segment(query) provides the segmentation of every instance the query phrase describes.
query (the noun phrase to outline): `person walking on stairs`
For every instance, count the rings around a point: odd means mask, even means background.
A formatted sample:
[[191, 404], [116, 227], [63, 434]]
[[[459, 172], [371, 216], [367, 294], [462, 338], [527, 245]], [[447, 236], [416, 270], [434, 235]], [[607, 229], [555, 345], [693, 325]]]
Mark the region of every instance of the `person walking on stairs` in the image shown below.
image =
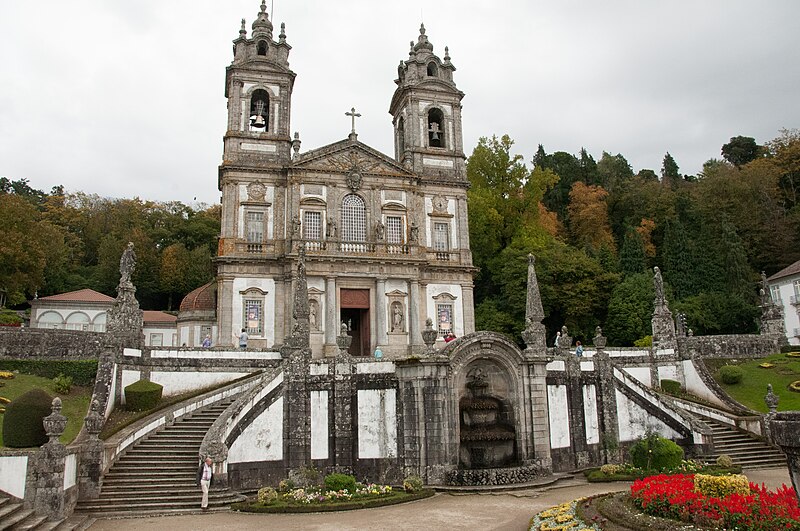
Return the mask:
[[209, 488], [213, 478], [213, 462], [210, 457], [206, 457], [204, 463], [201, 463], [198, 469], [197, 478], [197, 483], [201, 488], [202, 493], [201, 508], [204, 512], [208, 510], [208, 498]]

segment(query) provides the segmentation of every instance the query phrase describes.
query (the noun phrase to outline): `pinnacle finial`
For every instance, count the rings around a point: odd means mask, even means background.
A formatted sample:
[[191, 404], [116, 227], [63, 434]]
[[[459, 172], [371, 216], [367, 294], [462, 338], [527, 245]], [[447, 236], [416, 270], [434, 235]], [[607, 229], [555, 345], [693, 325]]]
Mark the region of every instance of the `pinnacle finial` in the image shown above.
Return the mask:
[[425, 35], [426, 29], [425, 31], [424, 23], [421, 23], [420, 28], [420, 35]]
[[449, 63], [451, 58], [449, 54], [449, 47], [447, 46], [446, 45], [444, 49], [445, 51], [444, 60], [447, 64], [448, 61]]
[[286, 24], [282, 22], [281, 25], [281, 30], [279, 36], [279, 38], [281, 42], [285, 42], [286, 40], [285, 25]]
[[246, 26], [246, 22], [245, 18], [241, 18], [241, 26], [239, 32], [240, 37], [242, 38], [246, 38], [246, 32], [247, 34]]
[[262, 0], [260, 8], [260, 10], [263, 13], [267, 12], [266, 11], [266, 0]]

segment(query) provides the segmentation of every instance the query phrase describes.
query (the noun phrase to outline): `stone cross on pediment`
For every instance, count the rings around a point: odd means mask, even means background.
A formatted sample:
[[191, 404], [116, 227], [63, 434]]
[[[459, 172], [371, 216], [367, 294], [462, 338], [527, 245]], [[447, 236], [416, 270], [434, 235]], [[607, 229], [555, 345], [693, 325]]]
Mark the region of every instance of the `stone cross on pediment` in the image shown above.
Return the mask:
[[353, 107], [350, 111], [345, 113], [345, 115], [351, 117], [351, 134], [356, 134], [355, 125], [355, 120], [357, 117], [361, 117], [361, 114], [356, 112], [355, 108]]

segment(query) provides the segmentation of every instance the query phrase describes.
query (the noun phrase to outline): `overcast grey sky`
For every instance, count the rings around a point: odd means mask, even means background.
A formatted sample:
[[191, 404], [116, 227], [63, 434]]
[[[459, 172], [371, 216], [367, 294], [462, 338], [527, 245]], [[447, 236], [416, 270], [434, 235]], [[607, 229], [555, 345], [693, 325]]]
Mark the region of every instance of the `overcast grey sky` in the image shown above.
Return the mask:
[[[661, 1], [477, 1], [275, 0], [266, 2], [276, 30], [285, 21], [292, 69], [297, 73], [293, 96], [292, 129], [301, 133], [303, 151], [346, 138], [351, 121], [343, 113], [354, 105], [363, 116], [358, 123], [359, 140], [392, 155], [392, 127], [388, 108], [399, 61], [407, 58], [409, 40], [416, 39], [421, 18], [438, 56], [448, 44], [458, 86], [463, 92], [464, 145], [468, 156], [481, 136], [508, 133], [528, 163], [540, 142], [546, 150], [576, 153], [583, 146], [598, 160], [603, 150], [624, 155], [635, 169], [659, 169], [665, 151], [671, 152], [683, 173], [694, 174], [734, 135], [754, 136], [760, 144], [778, 135], [781, 128], [800, 128], [800, 1], [681, 0]], [[220, 197], [216, 185], [225, 125], [224, 77], [242, 16], [250, 28], [261, 0], [49, 0], [27, 1], [0, 0], [0, 176], [29, 179], [34, 187], [45, 189], [63, 183], [67, 189], [109, 196], [216, 203]]]

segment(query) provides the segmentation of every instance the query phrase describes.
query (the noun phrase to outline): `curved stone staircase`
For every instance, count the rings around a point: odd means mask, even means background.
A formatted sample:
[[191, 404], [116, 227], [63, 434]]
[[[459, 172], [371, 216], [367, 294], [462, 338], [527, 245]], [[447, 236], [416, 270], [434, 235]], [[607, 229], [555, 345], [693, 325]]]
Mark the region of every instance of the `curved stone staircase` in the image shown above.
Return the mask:
[[[204, 436], [215, 420], [238, 397], [230, 397], [192, 413], [176, 421], [171, 425], [135, 443], [112, 466], [103, 479], [100, 498], [78, 502], [75, 514], [89, 514], [95, 517], [117, 517], [196, 512], [200, 510], [201, 490], [196, 484], [196, 475], [199, 464], [199, 450]], [[224, 510], [232, 503], [243, 498], [231, 491], [214, 489], [213, 484], [209, 496], [209, 510]]]
[[746, 432], [739, 430], [732, 426], [703, 416], [702, 420], [713, 430], [714, 453], [707, 458], [708, 462], [714, 463], [718, 457], [723, 454], [730, 456], [735, 464], [739, 464], [744, 469], [775, 467], [787, 467], [786, 457], [780, 450], [773, 447], [752, 435]]

